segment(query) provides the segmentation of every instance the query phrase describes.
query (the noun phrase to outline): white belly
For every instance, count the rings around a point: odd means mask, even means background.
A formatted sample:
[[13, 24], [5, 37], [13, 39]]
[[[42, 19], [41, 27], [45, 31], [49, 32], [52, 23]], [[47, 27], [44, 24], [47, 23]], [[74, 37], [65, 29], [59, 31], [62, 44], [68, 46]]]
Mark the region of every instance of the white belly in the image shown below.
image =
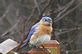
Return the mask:
[[33, 41], [31, 39], [30, 44], [38, 46], [39, 45], [43, 44], [45, 42], [49, 41], [51, 38], [51, 36], [47, 35], [43, 35], [45, 36], [42, 36]]

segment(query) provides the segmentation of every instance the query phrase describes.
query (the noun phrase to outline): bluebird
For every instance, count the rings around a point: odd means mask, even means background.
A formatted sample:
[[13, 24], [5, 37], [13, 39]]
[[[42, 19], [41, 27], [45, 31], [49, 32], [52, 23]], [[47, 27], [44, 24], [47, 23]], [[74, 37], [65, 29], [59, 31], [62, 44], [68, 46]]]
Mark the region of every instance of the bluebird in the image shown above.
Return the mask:
[[43, 16], [41, 20], [39, 22], [32, 26], [32, 27], [26, 39], [24, 40], [22, 45], [21, 48], [25, 46], [30, 45], [28, 46], [32, 48], [34, 46], [38, 46], [44, 43], [45, 42], [49, 41], [51, 39], [52, 25], [52, 21], [51, 17], [47, 16]]

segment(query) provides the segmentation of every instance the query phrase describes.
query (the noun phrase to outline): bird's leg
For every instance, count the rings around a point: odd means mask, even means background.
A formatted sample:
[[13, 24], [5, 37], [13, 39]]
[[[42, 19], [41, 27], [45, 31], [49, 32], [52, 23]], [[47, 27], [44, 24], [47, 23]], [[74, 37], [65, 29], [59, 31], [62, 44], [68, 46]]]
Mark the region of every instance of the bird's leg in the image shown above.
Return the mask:
[[51, 54], [51, 52], [48, 48], [44, 48], [44, 50], [47, 54], [47, 52], [50, 54]]
[[42, 45], [41, 46], [42, 48], [46, 48]]
[[[50, 50], [44, 47], [42, 44], [41, 47], [40, 46], [36, 46], [34, 48], [36, 48], [36, 50], [44, 51], [46, 54], [51, 54]], [[42, 47], [42, 48], [41, 48]]]
[[36, 49], [43, 51], [43, 49], [38, 46], [36, 46]]
[[50, 54], [51, 54], [51, 51], [48, 49], [43, 46], [45, 45], [41, 45], [42, 49], [43, 47], [43, 52], [44, 50], [47, 54], [47, 52]]
[[[36, 49], [43, 51], [44, 47], [45, 48], [42, 44], [41, 46], [37, 46], [34, 48], [38, 48]], [[41, 49], [41, 47], [42, 47], [42, 48]]]
[[33, 47], [37, 50], [44, 51], [43, 48], [42, 48], [39, 46], [35, 46]]

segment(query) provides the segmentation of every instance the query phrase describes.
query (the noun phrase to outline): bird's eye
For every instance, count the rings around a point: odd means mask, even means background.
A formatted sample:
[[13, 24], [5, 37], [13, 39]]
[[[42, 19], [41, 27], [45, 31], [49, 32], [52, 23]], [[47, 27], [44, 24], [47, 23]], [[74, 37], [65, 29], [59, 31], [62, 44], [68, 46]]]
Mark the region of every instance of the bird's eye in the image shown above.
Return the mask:
[[47, 21], [46, 18], [45, 21]]

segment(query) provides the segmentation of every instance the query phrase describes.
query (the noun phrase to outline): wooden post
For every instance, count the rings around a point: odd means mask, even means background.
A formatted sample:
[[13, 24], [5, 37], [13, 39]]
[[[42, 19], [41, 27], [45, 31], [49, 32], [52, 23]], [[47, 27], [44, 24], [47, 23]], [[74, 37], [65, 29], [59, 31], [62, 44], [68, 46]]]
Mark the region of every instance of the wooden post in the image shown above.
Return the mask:
[[35, 49], [35, 48], [28, 52], [27, 54], [60, 54], [60, 46], [58, 41], [54, 40], [51, 40], [43, 44], [44, 47], [49, 49], [51, 52], [51, 53], [39, 50]]

